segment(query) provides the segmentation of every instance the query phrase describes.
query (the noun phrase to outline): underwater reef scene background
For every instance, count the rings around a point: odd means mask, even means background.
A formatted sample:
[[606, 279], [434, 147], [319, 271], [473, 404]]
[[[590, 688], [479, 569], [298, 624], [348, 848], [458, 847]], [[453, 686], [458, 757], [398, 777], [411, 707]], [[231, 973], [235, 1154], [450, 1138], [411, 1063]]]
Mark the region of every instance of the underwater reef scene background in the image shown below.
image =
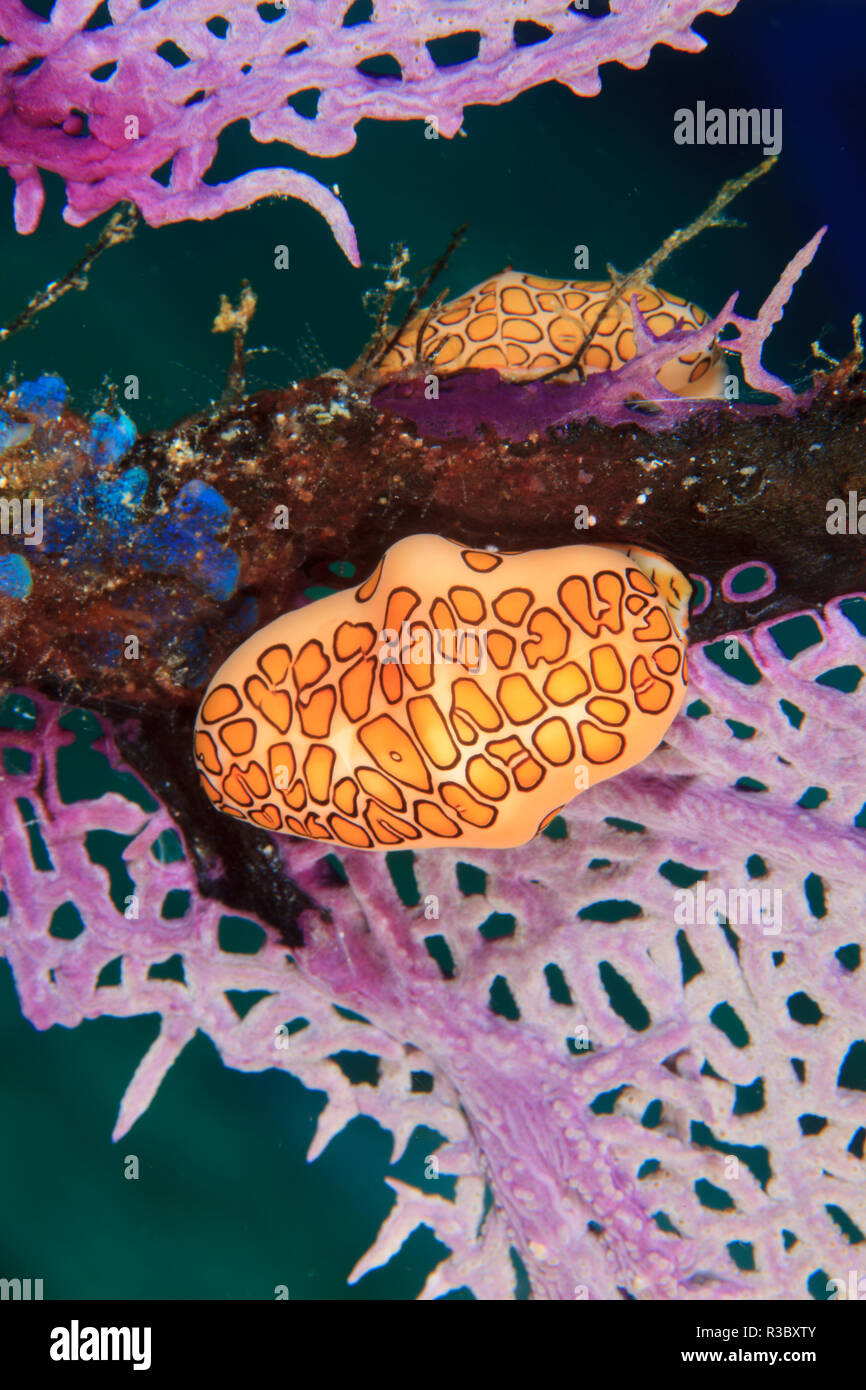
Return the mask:
[[[0, 1277], [42, 1278], [45, 1298], [403, 1299], [824, 1299], [844, 1296], [866, 1238], [866, 1034], [862, 961], [866, 839], [866, 469], [863, 465], [864, 383], [856, 317], [866, 309], [863, 12], [858, 0], [742, 0], [729, 13], [697, 14], [703, 52], [656, 46], [643, 68], [602, 63], [600, 93], [581, 97], [550, 80], [503, 103], [468, 104], [460, 136], [425, 139], [425, 120], [361, 120], [352, 150], [328, 159], [253, 141], [241, 119], [224, 131], [207, 183], [283, 163], [337, 188], [358, 240], [357, 268], [317, 210], [296, 198], [271, 198], [208, 220], [145, 225], [92, 263], [84, 292], [66, 293], [0, 346], [2, 483], [47, 497], [42, 547], [0, 536], [0, 965], [0, 1180], [14, 1195], [0, 1237]], [[195, 710], [218, 666], [252, 631], [302, 602], [361, 583], [393, 540], [428, 530], [483, 550], [624, 542], [660, 550], [693, 579], [688, 691], [679, 713], [649, 758], [578, 795], [521, 848], [361, 850], [262, 831], [216, 813], [199, 790], [191, 740]], [[580, 383], [569, 386], [568, 427], [547, 436], [536, 389], [472, 378], [441, 393], [462, 433], [425, 434], [437, 412], [379, 411], [359, 364], [400, 243], [412, 286], [451, 247], [431, 292], [451, 301], [508, 266], [537, 277], [603, 280], [638, 266], [768, 154], [761, 146], [676, 144], [674, 112], [700, 104], [782, 112], [779, 157], [724, 210], [745, 226], [705, 229], [658, 268], [657, 284], [715, 317], [738, 289], [736, 312], [754, 320], [779, 284], [785, 287], [760, 363], [793, 389], [786, 401], [739, 383], [742, 404], [705, 417], [676, 402], [615, 425], [601, 384], [596, 419], [579, 418]], [[83, 257], [107, 219], [67, 226], [61, 178], [45, 173], [45, 208], [29, 234], [15, 232], [12, 180], [0, 183], [0, 325]], [[139, 624], [152, 640], [129, 662], [120, 638]], [[596, 513], [592, 536], [575, 528], [582, 500]], [[285, 502], [288, 531], [257, 530]], [[846, 524], [827, 525], [832, 498]]]

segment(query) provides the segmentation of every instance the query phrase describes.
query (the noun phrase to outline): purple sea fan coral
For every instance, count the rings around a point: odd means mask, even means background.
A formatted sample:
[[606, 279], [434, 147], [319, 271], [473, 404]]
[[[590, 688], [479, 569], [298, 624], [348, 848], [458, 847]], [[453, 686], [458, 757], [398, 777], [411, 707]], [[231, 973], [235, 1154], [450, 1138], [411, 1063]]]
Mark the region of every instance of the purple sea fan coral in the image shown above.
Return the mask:
[[[258, 142], [283, 141], [313, 156], [335, 156], [353, 149], [359, 120], [425, 120], [448, 138], [457, 134], [468, 104], [500, 104], [545, 81], [556, 80], [580, 96], [600, 90], [599, 64], [615, 60], [632, 69], [643, 67], [657, 42], [692, 53], [702, 50], [704, 41], [690, 26], [699, 13], [729, 14], [738, 0], [611, 0], [610, 14], [596, 19], [559, 0], [475, 0], [433, 9], [422, 0], [375, 0], [369, 20], [352, 22], [350, 0], [320, 0], [261, 7], [248, 0], [159, 0], [145, 9], [137, 0], [56, 0], [49, 21], [36, 18], [22, 0], [4, 0], [0, 28], [0, 159], [16, 183], [15, 218], [19, 232], [35, 230], [44, 202], [41, 169], [59, 174], [67, 185], [66, 221], [81, 226], [122, 199], [134, 202], [151, 225], [216, 217], [270, 195], [297, 196], [324, 215], [349, 260], [360, 264], [354, 230], [340, 198], [311, 176], [285, 167], [254, 169], [219, 185], [205, 183], [223, 129], [244, 118]], [[452, 66], [438, 67], [429, 44], [469, 30], [480, 35], [477, 57]], [[519, 46], [514, 26], [529, 20], [550, 32], [543, 41]], [[388, 55], [400, 76], [375, 78], [362, 69], [363, 63]], [[300, 115], [291, 99], [313, 91], [318, 98], [315, 116]], [[106, 7], [112, 22], [91, 28], [96, 13]], [[172, 170], [167, 186], [153, 175], [169, 164]]]
[[[852, 1244], [866, 1228], [866, 1050], [862, 1013], [862, 886], [866, 878], [863, 675], [866, 595], [738, 634], [739, 660], [727, 665], [717, 644], [693, 647], [691, 700], [661, 748], [641, 766], [576, 798], [557, 830], [518, 851], [425, 852], [413, 857], [414, 890], [395, 887], [386, 857], [345, 851], [339, 865], [321, 844], [282, 845], [287, 871], [319, 906], [302, 914], [305, 943], [291, 952], [267, 932], [256, 955], [234, 958], [220, 948], [220, 907], [199, 897], [187, 862], [166, 863], [152, 848], [171, 828], [166, 809], [141, 810], [113, 790], [94, 800], [64, 803], [55, 769], [78, 716], [32, 694], [4, 722], [0, 816], [3, 850], [0, 943], [12, 966], [23, 1010], [38, 1028], [99, 1016], [160, 1012], [163, 1030], [138, 1069], [121, 1108], [115, 1136], [125, 1133], [151, 1102], [162, 1077], [197, 1028], [211, 1036], [228, 1065], [250, 1071], [279, 1066], [327, 1093], [313, 1154], [357, 1114], [369, 1115], [394, 1135], [398, 1157], [417, 1124], [439, 1131], [438, 1173], [456, 1176], [454, 1197], [393, 1180], [396, 1203], [353, 1279], [388, 1259], [419, 1223], [426, 1223], [452, 1252], [427, 1279], [425, 1298], [463, 1286], [487, 1300], [513, 1296], [512, 1248], [521, 1256], [536, 1298], [803, 1298], [849, 1270]], [[134, 836], [124, 855], [140, 917], [128, 921], [109, 899], [106, 873], [89, 862], [83, 834], [104, 824]], [[341, 1047], [365, 1051], [378, 1059], [377, 1084], [351, 1085], [332, 1059]], [[81, 919], [75, 939], [51, 931], [58, 911], [72, 897]], [[189, 892], [190, 911], [174, 923], [159, 908], [170, 889]], [[181, 954], [185, 981], [155, 979], [152, 966]], [[240, 1019], [226, 994], [257, 990], [263, 996]], [[121, 956], [120, 983], [99, 985], [104, 966]], [[114, 772], [121, 766], [109, 736], [100, 742]], [[433, 1089], [414, 1091], [411, 1076], [423, 1069]], [[741, 906], [762, 889], [758, 914]], [[367, 1020], [337, 1016], [331, 1002]]]

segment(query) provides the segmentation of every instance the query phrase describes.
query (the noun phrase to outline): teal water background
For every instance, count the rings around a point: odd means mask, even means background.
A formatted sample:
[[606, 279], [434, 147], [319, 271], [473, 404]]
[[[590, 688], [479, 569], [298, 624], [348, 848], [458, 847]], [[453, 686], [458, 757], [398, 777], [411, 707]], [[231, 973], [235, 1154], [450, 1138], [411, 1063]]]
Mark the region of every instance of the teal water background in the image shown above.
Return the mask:
[[[812, 339], [840, 357], [851, 345], [850, 319], [866, 306], [862, 229], [866, 207], [863, 173], [863, 5], [840, 0], [744, 0], [731, 18], [701, 17], [696, 26], [711, 42], [702, 56], [657, 49], [642, 72], [606, 66], [601, 96], [581, 100], [552, 83], [501, 108], [472, 108], [465, 117], [466, 139], [425, 141], [422, 122], [361, 125], [356, 150], [339, 160], [315, 160], [252, 142], [239, 127], [224, 140], [214, 180], [259, 164], [287, 162], [338, 185], [358, 233], [363, 269], [351, 268], [319, 215], [297, 201], [270, 201], [213, 222], [146, 229], [96, 263], [86, 294], [72, 293], [2, 349], [0, 373], [60, 372], [82, 412], [103, 404], [107, 383], [138, 375], [142, 398], [125, 405], [141, 431], [168, 425], [220, 395], [230, 341], [210, 331], [221, 291], [234, 297], [244, 276], [260, 296], [247, 344], [271, 349], [250, 364], [249, 390], [352, 363], [370, 332], [361, 294], [380, 285], [395, 242], [409, 245], [415, 272], [437, 258], [455, 227], [469, 220], [469, 234], [441, 282], [456, 294], [508, 263], [538, 274], [570, 276], [574, 245], [588, 244], [591, 276], [603, 276], [607, 260], [624, 270], [644, 259], [673, 227], [686, 224], [725, 180], [761, 161], [759, 149], [676, 147], [672, 137], [674, 109], [695, 104], [783, 107], [784, 144], [780, 165], [732, 207], [748, 229], [706, 232], [659, 274], [659, 283], [716, 311], [731, 290], [741, 288], [740, 310], [754, 314], [788, 259], [827, 221], [831, 229], [771, 340], [764, 362], [787, 380], [804, 379]], [[442, 1250], [427, 1231], [416, 1233], [392, 1263], [348, 1291], [344, 1280], [392, 1204], [386, 1184], [388, 1140], [372, 1121], [354, 1121], [310, 1167], [303, 1159], [322, 1098], [281, 1073], [243, 1074], [224, 1069], [208, 1039], [196, 1038], [170, 1073], [147, 1114], [118, 1146], [109, 1139], [121, 1093], [156, 1031], [156, 1019], [108, 1020], [38, 1034], [20, 1015], [7, 965], [0, 965], [0, 1185], [6, 1196], [0, 1234], [0, 1275], [44, 1278], [46, 1297], [272, 1298], [275, 1285], [288, 1285], [291, 1298], [413, 1298]], [[12, 231], [10, 182], [0, 182], [0, 322], [10, 321], [34, 291], [64, 272], [95, 237], [102, 220], [77, 230], [61, 222], [62, 186], [52, 177], [39, 231], [24, 239]], [[394, 1174], [419, 1183], [432, 1136], [420, 1133]], [[274, 269], [274, 246], [289, 246], [290, 270]], [[142, 1177], [124, 1180], [124, 1159], [138, 1154]]]

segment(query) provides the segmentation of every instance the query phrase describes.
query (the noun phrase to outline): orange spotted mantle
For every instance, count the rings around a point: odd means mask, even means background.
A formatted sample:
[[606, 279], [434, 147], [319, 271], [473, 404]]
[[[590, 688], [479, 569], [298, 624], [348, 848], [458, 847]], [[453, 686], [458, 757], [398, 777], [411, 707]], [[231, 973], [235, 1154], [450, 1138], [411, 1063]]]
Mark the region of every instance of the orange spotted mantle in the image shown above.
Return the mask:
[[[438, 309], [424, 329], [424, 311], [410, 322], [377, 368], [381, 379], [389, 379], [419, 360], [433, 373], [447, 375], [468, 368], [495, 368], [504, 379], [520, 383], [543, 376], [572, 360], [611, 292], [611, 281], [570, 281], [544, 278], [507, 269]], [[677, 296], [644, 283], [615, 303], [599, 324], [581, 363], [585, 374], [618, 369], [636, 355], [630, 294], [637, 295], [638, 307], [657, 338], [678, 326], [691, 329], [707, 323], [706, 311]], [[721, 397], [726, 369], [722, 348], [715, 342], [710, 350], [685, 353], [666, 362], [656, 376], [663, 387], [685, 398]], [[574, 370], [560, 374], [562, 382], [578, 379]]]
[[634, 765], [656, 748], [680, 707], [687, 683], [685, 644], [689, 583], [670, 563], [644, 549], [584, 545], [506, 554], [474, 550], [435, 535], [418, 535], [393, 544], [366, 583], [282, 616], [248, 639], [218, 670], [197, 713], [195, 754], [203, 788], [216, 809], [264, 828], [356, 848], [517, 846], [535, 836], [578, 791]]

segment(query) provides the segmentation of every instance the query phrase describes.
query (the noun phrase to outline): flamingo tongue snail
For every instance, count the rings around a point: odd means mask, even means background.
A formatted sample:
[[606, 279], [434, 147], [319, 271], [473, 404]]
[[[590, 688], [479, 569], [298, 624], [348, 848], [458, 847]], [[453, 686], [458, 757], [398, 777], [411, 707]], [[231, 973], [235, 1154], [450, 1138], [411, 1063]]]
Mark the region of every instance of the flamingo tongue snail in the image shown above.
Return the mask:
[[[612, 290], [612, 281], [560, 281], [506, 269], [441, 307], [426, 323], [427, 313], [421, 312], [403, 330], [378, 367], [378, 377], [384, 381], [409, 368], [418, 358], [435, 374], [449, 375], [468, 368], [495, 368], [505, 381], [528, 382], [568, 364], [592, 329]], [[638, 307], [654, 336], [659, 337], [677, 327], [698, 328], [709, 319], [702, 307], [644, 283], [614, 302], [597, 325], [580, 364], [584, 374], [619, 369], [636, 355], [631, 298], [636, 294]], [[722, 348], [714, 342], [709, 350], [674, 354], [656, 375], [661, 385], [681, 397], [702, 398], [721, 397], [726, 367]], [[577, 371], [569, 370], [558, 375], [563, 382], [578, 380]]]
[[435, 535], [416, 535], [393, 544], [365, 583], [283, 615], [245, 641], [216, 672], [197, 715], [194, 754], [205, 793], [218, 810], [263, 828], [355, 848], [518, 846], [539, 833], [576, 792], [634, 765], [656, 748], [681, 706], [687, 683], [685, 635], [690, 584], [668, 561], [636, 547], [580, 545], [513, 553], [477, 550]]

